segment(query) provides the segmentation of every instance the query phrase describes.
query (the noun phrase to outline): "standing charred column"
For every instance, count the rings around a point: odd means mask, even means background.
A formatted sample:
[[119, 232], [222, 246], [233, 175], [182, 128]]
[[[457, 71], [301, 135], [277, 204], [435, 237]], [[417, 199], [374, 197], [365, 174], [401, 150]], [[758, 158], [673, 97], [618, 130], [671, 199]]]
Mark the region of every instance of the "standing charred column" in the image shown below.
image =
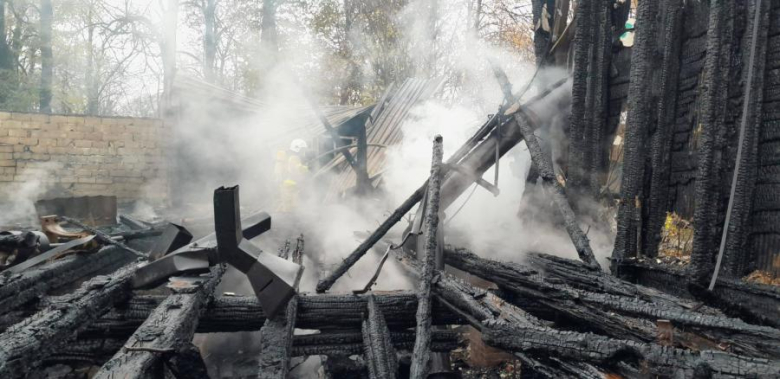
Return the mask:
[[680, 61], [679, 57], [682, 43], [682, 3], [675, 0], [668, 0], [663, 3], [663, 21], [660, 40], [664, 42], [663, 49], [663, 60], [661, 66], [661, 85], [657, 113], [657, 123], [651, 142], [651, 177], [650, 192], [647, 203], [648, 212], [643, 251], [652, 256], [656, 256], [660, 238], [660, 231], [664, 222], [669, 190], [670, 160], [670, 149], [675, 117], [675, 105]]
[[701, 108], [702, 122], [702, 132], [698, 142], [699, 145], [695, 188], [694, 231], [693, 251], [689, 268], [694, 280], [708, 280], [714, 266], [714, 259], [717, 248], [716, 244], [718, 211], [720, 196], [718, 185], [720, 181], [721, 148], [724, 132], [723, 109], [726, 105], [726, 87], [729, 63], [728, 50], [730, 35], [730, 20], [726, 20], [726, 15], [733, 11], [733, 1], [711, 0], [707, 40], [707, 56], [705, 61], [703, 86], [704, 90]]
[[532, 11], [534, 27], [534, 51], [536, 59], [536, 64], [540, 66], [544, 65], [544, 60], [553, 42], [552, 37], [552, 33], [554, 17], [554, 13], [556, 6], [556, 0], [532, 0]]
[[596, 8], [594, 15], [597, 21], [594, 30], [595, 41], [593, 51], [591, 82], [589, 88], [590, 100], [587, 112], [589, 116], [588, 157], [588, 181], [591, 193], [596, 197], [600, 192], [606, 171], [609, 146], [605, 138], [607, 123], [609, 96], [609, 76], [612, 52], [612, 38], [613, 32], [612, 9], [613, 0], [598, 0], [593, 3]]
[[[761, 122], [766, 56], [770, 1], [764, 0], [746, 3], [748, 18], [743, 39], [745, 41], [742, 58], [745, 88], [743, 92], [743, 102], [741, 124], [740, 152], [736, 156], [735, 171], [732, 180], [730, 215], [727, 210], [727, 225], [725, 245], [721, 247], [723, 251], [723, 266], [720, 272], [728, 276], [740, 277], [746, 273], [750, 262], [749, 254], [744, 248], [747, 235], [748, 220], [752, 209], [752, 202], [755, 189], [757, 169], [758, 135], [761, 126]], [[749, 14], [752, 7], [752, 16]]]
[[420, 278], [420, 289], [418, 293], [418, 301], [416, 335], [410, 371], [410, 379], [422, 379], [427, 376], [430, 353], [432, 319], [431, 314], [431, 291], [435, 265], [435, 258], [437, 247], [437, 234], [439, 219], [439, 206], [441, 191], [441, 182], [443, 150], [442, 136], [435, 136], [434, 141], [431, 174], [428, 184], [428, 203], [425, 210], [425, 244], [422, 274]]
[[654, 65], [655, 42], [657, 37], [655, 30], [655, 21], [658, 5], [656, 1], [639, 1], [637, 9], [637, 25], [635, 35], [635, 43], [632, 54], [628, 104], [628, 115], [625, 133], [623, 174], [617, 220], [617, 231], [613, 256], [612, 270], [614, 273], [623, 257], [635, 255], [638, 249], [639, 236], [637, 231], [639, 207], [637, 203], [642, 197], [644, 183], [647, 136], [651, 121], [651, 103], [652, 72]]
[[574, 55], [574, 64], [571, 113], [570, 123], [568, 133], [569, 144], [568, 167], [568, 182], [570, 188], [581, 188], [584, 178], [584, 170], [585, 148], [584, 140], [586, 125], [586, 108], [590, 55], [591, 47], [593, 42], [592, 33], [593, 27], [594, 1], [582, 1], [577, 3], [576, 17], [576, 33], [574, 41], [575, 46]]

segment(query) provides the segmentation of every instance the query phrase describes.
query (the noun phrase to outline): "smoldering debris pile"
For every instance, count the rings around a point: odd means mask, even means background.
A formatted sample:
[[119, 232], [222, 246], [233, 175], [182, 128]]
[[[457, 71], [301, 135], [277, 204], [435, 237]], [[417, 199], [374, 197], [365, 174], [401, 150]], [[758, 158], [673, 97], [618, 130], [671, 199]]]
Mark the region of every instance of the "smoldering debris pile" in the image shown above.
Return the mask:
[[[264, 213], [241, 216], [238, 186], [214, 190], [214, 232], [195, 241], [186, 228], [170, 223], [148, 223], [119, 215], [120, 224], [99, 228], [66, 216], [45, 217], [40, 231], [4, 236], [2, 248], [13, 255], [0, 278], [1, 319], [0, 375], [10, 378], [35, 377], [53, 366], [70, 368], [62, 377], [77, 377], [91, 367], [90, 378], [147, 377], [167, 373], [178, 378], [208, 378], [209, 370], [192, 337], [197, 333], [260, 331], [257, 356], [244, 362], [241, 377], [286, 378], [300, 357], [321, 357], [322, 373], [334, 377], [455, 377], [449, 358], [453, 351], [478, 353], [481, 344], [500, 349], [521, 364], [518, 373], [548, 377], [658, 376], [703, 377], [777, 376], [780, 372], [780, 331], [770, 322], [762, 323], [707, 299], [682, 298], [614, 277], [601, 270], [564, 190], [532, 131], [550, 113], [539, 110], [567, 100], [570, 82], [563, 80], [528, 102], [509, 101], [446, 162], [442, 162], [442, 137], [436, 137], [430, 177], [338, 267], [322, 277], [315, 294], [297, 291], [304, 257], [318, 254], [306, 247], [303, 236], [284, 244], [276, 255], [261, 251], [250, 241], [271, 229], [271, 218]], [[524, 264], [485, 259], [467, 250], [443, 244], [439, 233], [441, 212], [474, 182], [490, 189], [492, 184], [478, 179], [498, 158], [523, 140], [527, 144], [544, 185], [558, 209], [581, 261], [533, 253]], [[418, 212], [401, 245], [388, 244], [384, 259], [396, 258], [421, 285], [416, 291], [371, 292], [373, 280], [354, 294], [324, 294], [354, 263], [378, 244], [386, 244], [385, 233], [419, 202]], [[255, 294], [251, 296], [220, 295], [216, 289], [229, 266], [245, 275]], [[452, 268], [493, 283], [499, 290], [488, 290], [452, 275]], [[729, 290], [742, 292], [744, 298], [760, 296], [751, 285], [742, 282]], [[480, 345], [466, 342], [461, 333], [465, 325], [479, 336]]]

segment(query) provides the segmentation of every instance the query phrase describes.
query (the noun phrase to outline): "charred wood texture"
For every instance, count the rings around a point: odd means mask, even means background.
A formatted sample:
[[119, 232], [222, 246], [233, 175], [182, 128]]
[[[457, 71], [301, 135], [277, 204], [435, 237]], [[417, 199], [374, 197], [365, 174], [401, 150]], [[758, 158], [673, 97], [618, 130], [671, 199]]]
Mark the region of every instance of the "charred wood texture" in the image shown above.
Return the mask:
[[591, 82], [588, 89], [590, 97], [586, 114], [589, 118], [588, 128], [586, 158], [588, 183], [593, 197], [598, 197], [606, 178], [605, 174], [608, 168], [608, 154], [611, 142], [606, 139], [609, 98], [609, 84], [612, 50], [613, 26], [612, 15], [614, 2], [610, 0], [596, 0], [593, 4], [594, 8], [593, 15], [595, 22], [593, 30], [594, 35], [593, 56], [591, 63], [593, 69], [590, 78]]
[[653, 98], [651, 91], [655, 61], [655, 41], [657, 37], [655, 21], [658, 5], [658, 1], [648, 1], [637, 4], [637, 19], [635, 37], [635, 44], [632, 49], [627, 121], [625, 130], [623, 168], [620, 199], [617, 218], [617, 230], [613, 254], [613, 263], [626, 257], [636, 255], [641, 240], [636, 223], [641, 219], [638, 199], [643, 199], [647, 137], [650, 129]]
[[[487, 260], [465, 250], [447, 248], [444, 262], [452, 266], [491, 281], [525, 299], [530, 299], [547, 308], [554, 314], [569, 320], [574, 326], [616, 338], [644, 342], [654, 341], [657, 336], [656, 321], [660, 319], [669, 320], [680, 330], [680, 343], [686, 343], [688, 334], [713, 342], [711, 347], [724, 342], [731, 352], [755, 357], [780, 358], [780, 330], [769, 327], [753, 325], [712, 312], [706, 313], [694, 311], [684, 306], [686, 302], [663, 294], [654, 294], [652, 289], [642, 288], [598, 272], [588, 271], [585, 266], [575, 262], [547, 256], [537, 256], [534, 261], [540, 266], [539, 271], [513, 263]], [[540, 271], [555, 271], [555, 277], [549, 277]], [[579, 289], [565, 284], [569, 282], [578, 283]]]
[[[94, 254], [80, 254], [60, 259], [50, 263], [30, 268], [18, 274], [9, 275], [0, 275], [0, 316], [14, 310], [27, 303], [43, 296], [51, 290], [61, 288], [101, 271], [115, 270], [135, 258], [126, 252], [114, 247], [107, 247]], [[0, 326], [3, 330], [8, 324]]]
[[643, 252], [649, 256], [656, 256], [660, 240], [660, 235], [665, 219], [669, 194], [670, 164], [670, 159], [675, 113], [675, 107], [682, 40], [682, 3], [674, 0], [668, 0], [663, 3], [663, 19], [661, 40], [665, 41], [663, 48], [663, 60], [661, 64], [661, 85], [657, 113], [657, 121], [654, 133], [651, 140], [651, 181], [647, 204], [647, 228], [645, 232]]
[[258, 378], [263, 379], [286, 379], [290, 369], [289, 362], [292, 355], [293, 333], [295, 328], [298, 305], [298, 296], [294, 296], [289, 302], [284, 313], [278, 313], [273, 319], [267, 319], [265, 324], [261, 330], [261, 347], [259, 359], [259, 365]]
[[695, 191], [694, 227], [695, 229], [693, 247], [689, 268], [694, 279], [702, 283], [709, 280], [714, 268], [714, 261], [717, 251], [718, 209], [721, 200], [719, 187], [720, 181], [720, 152], [725, 134], [724, 119], [724, 104], [727, 98], [727, 87], [730, 63], [730, 41], [733, 24], [729, 16], [734, 12], [734, 1], [712, 1], [710, 7], [710, 14], [707, 35], [707, 54], [704, 69], [704, 81], [700, 84], [704, 87], [701, 109], [702, 120], [701, 125], [702, 131], [698, 141], [697, 165]]
[[105, 363], [97, 374], [95, 378], [145, 378], [163, 362], [174, 356], [180, 356], [177, 364], [181, 364], [181, 368], [192, 365], [197, 368], [197, 363], [192, 363], [191, 341], [196, 330], [201, 312], [210, 299], [225, 270], [225, 265], [213, 266], [204, 283], [177, 289], [161, 303], [127, 341], [126, 345], [112, 359]]
[[575, 13], [576, 25], [576, 33], [574, 39], [574, 66], [571, 99], [571, 115], [568, 133], [569, 144], [567, 176], [571, 187], [581, 188], [585, 182], [585, 134], [587, 115], [588, 79], [591, 56], [591, 52], [594, 42], [595, 18], [596, 10], [598, 1], [584, 1], [577, 4]]
[[108, 276], [97, 276], [86, 282], [76, 291], [71, 294], [52, 299], [46, 307], [31, 317], [7, 329], [0, 337], [3, 342], [0, 346], [0, 378], [17, 378], [24, 377], [28, 371], [40, 363], [43, 358], [60, 348], [80, 330], [84, 328], [116, 303], [127, 299], [130, 294], [130, 281], [136, 270], [136, 265], [132, 264], [122, 268]]
[[577, 219], [566, 196], [566, 193], [562, 185], [557, 179], [555, 175], [550, 157], [543, 152], [535, 136], [532, 128], [523, 115], [515, 115], [515, 120], [524, 136], [527, 145], [533, 162], [537, 167], [545, 185], [550, 188], [553, 199], [557, 207], [563, 216], [565, 227], [574, 245], [580, 259], [584, 262], [591, 268], [598, 269], [599, 265], [594, 255], [587, 237], [577, 223]]
[[[343, 331], [345, 332], [302, 335], [294, 336], [293, 356], [309, 356], [313, 355], [344, 356], [357, 355], [366, 353], [363, 333], [356, 331]], [[435, 352], [448, 352], [464, 345], [458, 333], [451, 331], [433, 330], [431, 350]], [[392, 348], [396, 351], [412, 351], [416, 334], [412, 331], [391, 331], [388, 336]]]
[[721, 309], [728, 314], [744, 319], [754, 324], [769, 325], [780, 329], [780, 320], [777, 316], [780, 305], [780, 289], [775, 286], [756, 284], [728, 278], [719, 278], [712, 292], [705, 290], [700, 286], [688, 284], [689, 277], [686, 272], [646, 261], [630, 260], [625, 262], [621, 266], [623, 271], [632, 271], [638, 282], [643, 284], [678, 296], [696, 299]]
[[373, 295], [369, 295], [368, 300], [368, 315], [362, 326], [362, 333], [365, 355], [368, 362], [368, 367], [370, 375], [372, 379], [391, 379], [395, 378], [398, 370], [398, 363], [396, 354], [384, 316], [377, 305]]
[[441, 136], [435, 136], [434, 141], [430, 177], [428, 181], [427, 203], [425, 210], [425, 239], [424, 252], [422, 260], [422, 274], [420, 278], [418, 297], [418, 306], [416, 314], [416, 336], [409, 377], [422, 379], [426, 377], [429, 365], [432, 317], [431, 312], [432, 307], [431, 296], [431, 283], [435, 271], [437, 243], [437, 233], [439, 221], [439, 211], [441, 191], [441, 183], [443, 152], [443, 141]]
[[740, 136], [737, 156], [731, 184], [731, 197], [726, 216], [725, 246], [723, 246], [722, 273], [728, 276], [739, 278], [747, 274], [751, 263], [751, 254], [747, 253], [745, 248], [756, 183], [758, 154], [758, 142], [760, 130], [766, 60], [767, 38], [769, 26], [770, 0], [764, 0], [759, 2], [749, 2], [744, 5], [748, 21], [745, 26], [745, 31], [741, 45], [746, 47], [742, 53], [743, 76], [742, 81], [746, 84], [743, 93], [740, 126]]
[[613, 367], [625, 372], [627, 367], [630, 376], [643, 372], [662, 377], [729, 377], [764, 376], [768, 377], [780, 375], [780, 361], [739, 356], [717, 351], [706, 350], [698, 352], [667, 347], [660, 345], [613, 339], [597, 335], [535, 327], [521, 327], [505, 323], [491, 322], [483, 332], [483, 339], [491, 345], [511, 351], [525, 352], [534, 355], [553, 355], [562, 359], [593, 363], [601, 367]]
[[[303, 329], [338, 330], [359, 328], [362, 322], [367, 301], [365, 296], [343, 295], [301, 295], [296, 326]], [[258, 300], [252, 296], [240, 297], [219, 297], [210, 302], [201, 318], [197, 329], [197, 333], [256, 331], [261, 329], [266, 319]], [[83, 339], [106, 338], [127, 339], [148, 318], [151, 313], [165, 298], [158, 296], [136, 295], [126, 303], [120, 304], [92, 323], [78, 334]], [[378, 306], [386, 317], [388, 326], [394, 331], [415, 326], [415, 311], [417, 307], [416, 294], [409, 292], [374, 295]], [[464, 320], [452, 312], [438, 301], [433, 302], [433, 325], [462, 324]], [[2, 325], [7, 327], [23, 320], [28, 314], [14, 314]]]

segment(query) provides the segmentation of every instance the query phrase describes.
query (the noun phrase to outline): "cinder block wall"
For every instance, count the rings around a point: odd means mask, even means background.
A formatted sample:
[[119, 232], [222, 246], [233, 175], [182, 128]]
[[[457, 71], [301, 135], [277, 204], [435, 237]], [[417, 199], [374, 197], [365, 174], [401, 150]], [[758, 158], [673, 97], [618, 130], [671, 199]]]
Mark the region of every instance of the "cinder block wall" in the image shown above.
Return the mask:
[[161, 120], [138, 118], [69, 116], [0, 112], [0, 194], [13, 197], [28, 196], [46, 198], [65, 196], [100, 195], [116, 195], [121, 202], [144, 198], [155, 202], [166, 200], [168, 184], [168, 162], [164, 152], [171, 133]]

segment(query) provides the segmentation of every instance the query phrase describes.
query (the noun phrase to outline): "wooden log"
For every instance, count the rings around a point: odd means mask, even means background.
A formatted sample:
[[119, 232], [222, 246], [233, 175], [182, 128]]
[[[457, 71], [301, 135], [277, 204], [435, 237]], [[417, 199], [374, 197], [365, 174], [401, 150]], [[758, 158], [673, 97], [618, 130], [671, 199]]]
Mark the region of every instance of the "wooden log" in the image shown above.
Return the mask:
[[377, 305], [373, 295], [369, 295], [368, 300], [368, 314], [362, 325], [362, 333], [365, 356], [368, 363], [369, 374], [372, 379], [391, 379], [395, 378], [398, 370], [398, 365], [396, 353], [392, 343], [389, 330], [387, 326], [383, 315]]
[[[464, 249], [446, 249], [445, 262], [452, 266], [491, 281], [523, 298], [530, 299], [575, 322], [578, 327], [593, 330], [612, 337], [643, 342], [655, 341], [656, 335], [655, 322], [660, 319], [669, 320], [677, 327], [685, 332], [701, 336], [706, 339], [727, 345], [728, 351], [755, 357], [780, 358], [780, 330], [769, 327], [749, 324], [741, 320], [727, 317], [720, 314], [709, 314], [685, 308], [669, 300], [669, 296], [659, 296], [658, 303], [651, 290], [639, 288], [628, 295], [574, 288], [565, 284], [568, 275], [566, 270], [558, 270], [559, 278], [548, 278], [524, 266], [514, 263], [493, 261], [478, 257]], [[582, 264], [582, 271], [570, 275], [585, 284], [581, 277], [589, 275]], [[591, 273], [594, 282], [603, 273]], [[629, 292], [619, 289], [618, 293]]]
[[84, 328], [117, 302], [125, 301], [131, 293], [130, 286], [131, 279], [136, 270], [136, 264], [130, 264], [107, 276], [97, 276], [86, 282], [74, 293], [53, 299], [46, 307], [31, 317], [7, 329], [0, 337], [3, 342], [0, 346], [0, 378], [23, 378], [29, 370], [35, 368], [43, 358], [61, 347], [80, 330]]
[[621, 270], [632, 273], [641, 284], [682, 297], [691, 298], [718, 308], [731, 315], [755, 324], [772, 326], [780, 329], [780, 319], [777, 314], [780, 307], [780, 288], [775, 286], [750, 283], [735, 279], [725, 278], [719, 278], [713, 291], [708, 291], [705, 287], [689, 282], [689, 277], [686, 272], [644, 260], [633, 259], [624, 261], [621, 265]]
[[651, 89], [655, 65], [653, 59], [657, 37], [655, 20], [659, 1], [650, 1], [637, 6], [637, 21], [640, 26], [635, 32], [635, 43], [631, 55], [628, 111], [624, 141], [624, 163], [617, 219], [618, 225], [612, 257], [614, 262], [636, 254], [641, 244], [641, 237], [637, 232], [637, 223], [642, 217], [638, 217], [637, 198], [644, 199], [644, 183], [647, 145], [650, 126], [652, 99]]
[[106, 379], [116, 377], [121, 377], [126, 379], [147, 377], [151, 371], [157, 369], [161, 362], [165, 361], [176, 355], [190, 355], [191, 341], [196, 329], [202, 310], [208, 302], [226, 269], [225, 265], [217, 265], [210, 268], [210, 273], [202, 283], [180, 287], [173, 286], [173, 293], [157, 306], [146, 321], [142, 324], [128, 340], [125, 346], [110, 360], [103, 365], [94, 378]]
[[[344, 331], [345, 332], [301, 335], [294, 336], [293, 357], [314, 355], [337, 356], [347, 356], [365, 354], [365, 347], [362, 333], [354, 330]], [[463, 341], [458, 333], [451, 331], [433, 330], [431, 350], [435, 352], [449, 352], [463, 345]], [[393, 349], [397, 351], [411, 351], [414, 345], [415, 333], [411, 331], [390, 331], [389, 335]]]
[[378, 228], [347, 257], [343, 261], [337, 268], [326, 277], [318, 282], [316, 289], [317, 292], [321, 293], [326, 291], [342, 276], [383, 237], [399, 221], [419, 202], [421, 201], [427, 187], [427, 182], [419, 188], [394, 211], [391, 214]]
[[619, 367], [622, 363], [637, 372], [644, 372], [662, 377], [771, 377], [780, 375], [780, 361], [734, 355], [718, 351], [697, 351], [678, 349], [652, 344], [623, 340], [619, 340], [597, 335], [535, 327], [525, 327], [499, 322], [489, 322], [483, 330], [483, 339], [489, 344], [503, 349], [544, 356], [551, 355], [562, 359], [593, 363], [602, 367]]
[[277, 314], [274, 318], [266, 320], [265, 324], [261, 330], [261, 346], [259, 356], [259, 365], [258, 378], [263, 379], [286, 379], [290, 369], [289, 362], [292, 355], [293, 334], [295, 327], [298, 304], [298, 296], [294, 296], [287, 305], [286, 312]]
[[702, 89], [699, 123], [702, 127], [697, 142], [697, 160], [695, 186], [695, 194], [693, 250], [688, 268], [695, 280], [705, 284], [710, 278], [714, 268], [717, 251], [716, 228], [722, 195], [720, 190], [721, 178], [721, 167], [723, 160], [720, 156], [720, 149], [725, 140], [726, 125], [724, 119], [726, 104], [728, 96], [727, 92], [732, 58], [731, 37], [734, 27], [729, 15], [733, 13], [734, 2], [718, 2], [711, 3], [709, 14], [709, 21], [707, 35], [707, 51], [700, 85]]
[[427, 202], [425, 210], [425, 240], [422, 273], [420, 279], [418, 297], [418, 306], [416, 316], [416, 333], [415, 346], [413, 351], [410, 372], [410, 379], [421, 379], [426, 377], [429, 365], [431, 330], [431, 286], [436, 262], [437, 234], [439, 219], [439, 213], [443, 151], [443, 139], [438, 134], [434, 139], [431, 169], [428, 184]]
[[[343, 295], [328, 295], [302, 294], [299, 298], [299, 306], [297, 326], [303, 329], [317, 329], [325, 331], [360, 328], [367, 301], [365, 296]], [[215, 298], [207, 307], [198, 324], [197, 333], [256, 331], [261, 329], [266, 319], [258, 300], [253, 296], [225, 296]], [[164, 300], [164, 296], [136, 295], [125, 303], [118, 305], [96, 320], [79, 333], [80, 338], [90, 339], [99, 338], [113, 338], [126, 340], [149, 316], [154, 309]], [[392, 293], [374, 294], [376, 301], [385, 316], [391, 330], [405, 329], [414, 326], [417, 299], [414, 293], [405, 290]], [[463, 324], [464, 320], [453, 313], [438, 301], [434, 301], [433, 310], [433, 325]], [[7, 314], [0, 325], [4, 328], [21, 321], [46, 306], [39, 303], [40, 309], [33, 308]]]
[[10, 275], [0, 275], [0, 315], [13, 311], [25, 304], [41, 297], [53, 289], [62, 288], [96, 273], [96, 272], [114, 270], [135, 259], [133, 255], [116, 248], [104, 248], [93, 254], [80, 254], [56, 260], [50, 263], [34, 267], [17, 274]]
[[590, 246], [589, 240], [578, 224], [577, 219], [566, 196], [566, 193], [562, 185], [557, 179], [555, 175], [550, 157], [543, 152], [534, 134], [532, 127], [521, 111], [513, 116], [524, 137], [530, 153], [532, 160], [538, 169], [544, 183], [551, 191], [552, 197], [563, 217], [566, 230], [570, 237], [581, 260], [594, 269], [601, 269]]

